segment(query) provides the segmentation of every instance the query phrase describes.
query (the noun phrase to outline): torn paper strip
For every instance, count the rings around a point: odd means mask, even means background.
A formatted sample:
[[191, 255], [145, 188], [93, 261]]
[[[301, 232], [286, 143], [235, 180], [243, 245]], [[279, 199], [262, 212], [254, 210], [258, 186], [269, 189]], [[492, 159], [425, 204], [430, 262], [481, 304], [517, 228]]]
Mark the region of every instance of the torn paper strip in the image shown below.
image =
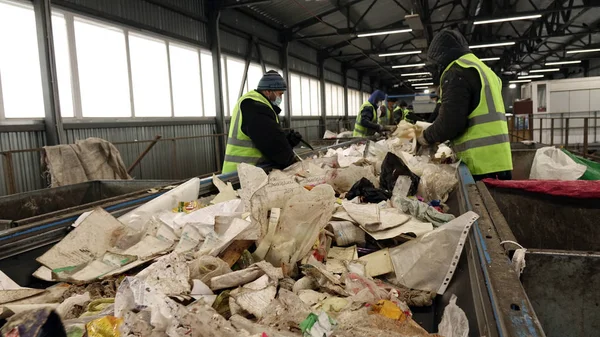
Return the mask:
[[261, 188], [266, 185], [268, 181], [268, 177], [264, 170], [258, 167], [244, 163], [238, 165], [237, 170], [241, 188], [239, 192], [240, 197], [243, 201], [244, 211], [248, 212], [251, 210], [250, 205], [250, 200], [254, 193]]

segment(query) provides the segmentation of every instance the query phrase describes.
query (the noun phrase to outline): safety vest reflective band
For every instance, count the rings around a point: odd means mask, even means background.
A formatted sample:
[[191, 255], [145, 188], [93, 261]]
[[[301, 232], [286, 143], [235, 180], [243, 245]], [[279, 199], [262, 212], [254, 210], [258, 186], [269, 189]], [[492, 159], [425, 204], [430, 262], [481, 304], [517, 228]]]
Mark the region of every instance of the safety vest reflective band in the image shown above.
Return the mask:
[[[360, 124], [361, 122], [361, 113], [364, 108], [368, 106], [370, 106], [373, 110], [373, 114], [372, 121], [373, 123], [377, 123], [377, 110], [373, 104], [372, 104], [368, 101], [367, 101], [361, 105], [358, 115], [357, 115], [354, 129], [353, 134], [354, 137], [364, 137], [369, 136], [369, 129], [368, 129]], [[371, 132], [372, 135], [375, 132]]]
[[406, 109], [402, 109], [402, 119], [405, 120], [406, 120], [406, 118], [409, 112], [410, 112], [409, 109], [405, 108]]
[[265, 160], [261, 152], [255, 146], [251, 139], [241, 130], [242, 124], [242, 112], [240, 106], [243, 100], [250, 99], [262, 103], [269, 107], [273, 112], [278, 123], [279, 123], [278, 117], [273, 109], [271, 104], [263, 95], [256, 91], [250, 91], [241, 97], [237, 102], [232, 114], [224, 160], [223, 164], [222, 173], [228, 173], [236, 171], [238, 163], [245, 163], [255, 165]]
[[[445, 73], [452, 65], [456, 64], [464, 68], [473, 68], [477, 70], [482, 84], [479, 105], [468, 115], [468, 126], [465, 132], [452, 141], [454, 150], [459, 158], [467, 165], [473, 175], [481, 175], [496, 172], [508, 171], [512, 170], [512, 158], [504, 105], [501, 93], [502, 85], [501, 81], [495, 73], [474, 55], [470, 53], [465, 55], [448, 65], [441, 77], [442, 84]], [[442, 96], [440, 87], [440, 97]]]

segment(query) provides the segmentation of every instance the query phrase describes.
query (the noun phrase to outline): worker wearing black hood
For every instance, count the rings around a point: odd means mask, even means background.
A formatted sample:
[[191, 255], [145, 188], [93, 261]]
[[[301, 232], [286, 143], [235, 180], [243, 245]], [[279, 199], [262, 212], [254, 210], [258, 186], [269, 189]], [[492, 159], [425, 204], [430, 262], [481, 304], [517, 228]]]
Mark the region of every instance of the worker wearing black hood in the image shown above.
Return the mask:
[[452, 30], [444, 30], [437, 34], [432, 41], [428, 51], [428, 65], [432, 70], [434, 81], [439, 76], [441, 105], [437, 119], [418, 139], [419, 143], [426, 145], [450, 140], [457, 156], [466, 164], [476, 180], [485, 178], [512, 179], [512, 160], [503, 100], [501, 95], [502, 83], [498, 76], [469, 50], [467, 41], [459, 32]]

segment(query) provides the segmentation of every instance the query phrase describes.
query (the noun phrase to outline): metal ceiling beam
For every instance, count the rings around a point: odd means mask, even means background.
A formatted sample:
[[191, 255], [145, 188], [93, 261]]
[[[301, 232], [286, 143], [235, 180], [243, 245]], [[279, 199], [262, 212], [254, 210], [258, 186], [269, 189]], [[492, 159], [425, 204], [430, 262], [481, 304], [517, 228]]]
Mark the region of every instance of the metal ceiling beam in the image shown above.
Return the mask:
[[320, 23], [323, 18], [331, 14], [341, 11], [343, 7], [348, 6], [352, 6], [361, 2], [365, 0], [353, 0], [340, 5], [333, 8], [317, 14], [316, 16], [305, 20], [295, 24], [288, 28], [294, 33], [300, 31], [316, 24]]
[[[544, 46], [549, 38], [583, 34], [581, 33], [573, 33], [569, 32], [565, 33], [566, 28], [579, 17], [585, 13], [589, 8], [581, 9], [577, 15], [571, 16], [573, 9], [573, 1], [571, 1], [565, 6], [565, 0], [554, 0], [546, 10], [552, 9], [557, 11], [552, 12], [551, 14], [535, 20], [523, 34], [516, 32], [519, 36], [518, 42], [514, 47], [508, 48], [509, 52], [507, 52], [497, 66], [506, 68], [515, 63], [522, 63], [526, 57], [520, 57], [517, 51], [521, 52], [524, 48], [527, 52], [531, 53], [538, 50], [543, 44]], [[568, 16], [570, 18], [565, 22], [560, 21]], [[546, 36], [541, 36], [546, 30]], [[554, 48], [548, 48], [554, 50]]]
[[272, 0], [221, 0], [219, 1], [214, 1], [217, 2], [221, 2], [218, 4], [219, 9], [226, 10], [224, 9], [229, 9], [243, 7], [247, 6], [263, 4], [267, 4], [272, 2]]
[[[502, 13], [502, 17], [523, 16], [541, 14], [543, 15], [546, 14], [563, 11], [566, 9], [574, 10], [594, 8], [599, 6], [587, 4], [585, 5], [580, 5], [568, 7], [556, 8], [549, 8], [541, 10], [533, 11], [528, 11], [508, 13]], [[456, 19], [440, 21], [432, 22], [423, 22], [424, 25], [437, 25], [446, 24], [461, 23], [468, 24], [470, 18], [463, 18], [461, 19]], [[492, 16], [488, 17], [478, 17], [477, 20], [489, 20], [498, 19], [498, 16]]]

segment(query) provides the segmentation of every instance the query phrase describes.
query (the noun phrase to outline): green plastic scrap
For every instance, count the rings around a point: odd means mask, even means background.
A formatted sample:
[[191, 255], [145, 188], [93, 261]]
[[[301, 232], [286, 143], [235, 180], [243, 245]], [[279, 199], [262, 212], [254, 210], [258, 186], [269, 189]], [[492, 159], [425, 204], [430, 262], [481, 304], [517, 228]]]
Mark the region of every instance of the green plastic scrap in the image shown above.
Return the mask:
[[313, 314], [315, 313], [310, 313], [306, 319], [300, 323], [300, 327], [303, 335], [303, 337], [327, 337], [332, 334], [337, 322], [330, 317], [325, 312], [321, 312], [319, 315]]
[[306, 319], [300, 323], [300, 327], [303, 334], [303, 336], [310, 336], [310, 333], [309, 333], [313, 326], [318, 320], [318, 316], [314, 313], [310, 313]]

